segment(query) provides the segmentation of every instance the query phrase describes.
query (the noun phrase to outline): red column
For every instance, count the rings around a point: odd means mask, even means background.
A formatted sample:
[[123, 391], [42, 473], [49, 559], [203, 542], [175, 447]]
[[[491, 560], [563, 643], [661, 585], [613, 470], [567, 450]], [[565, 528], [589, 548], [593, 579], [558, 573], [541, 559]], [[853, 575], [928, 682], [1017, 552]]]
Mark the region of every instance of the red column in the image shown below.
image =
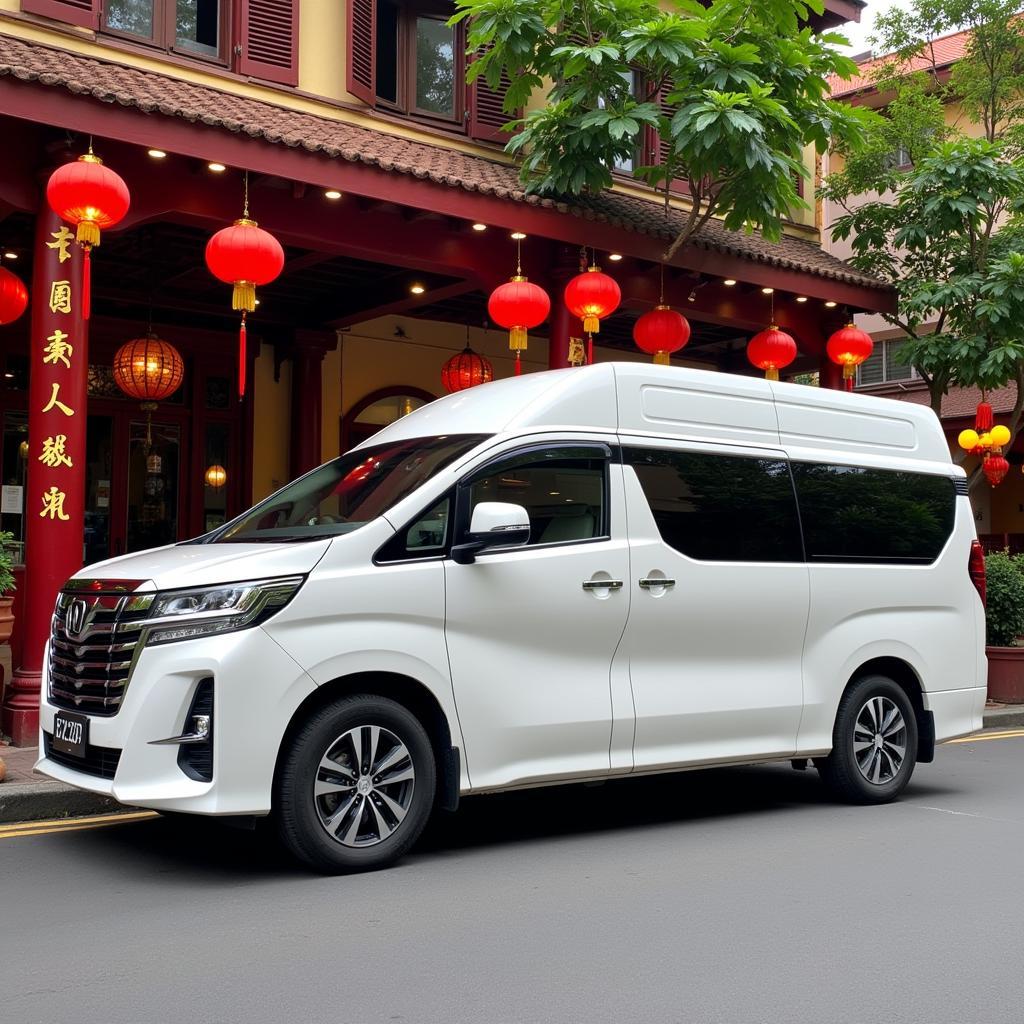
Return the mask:
[[336, 336], [304, 331], [296, 333], [292, 349], [291, 446], [291, 474], [294, 478], [321, 464], [322, 410], [322, 364], [325, 353], [334, 348], [337, 342]]
[[581, 320], [570, 314], [564, 300], [564, 289], [569, 280], [579, 272], [578, 257], [575, 250], [565, 249], [560, 254], [560, 260], [552, 269], [549, 280], [551, 285], [550, 295], [552, 306], [549, 322], [549, 369], [569, 368], [569, 337], [584, 338]]
[[14, 674], [2, 711], [2, 728], [19, 747], [37, 743], [39, 694], [44, 650], [57, 593], [68, 578], [81, 568], [83, 561], [88, 355], [87, 323], [81, 317], [82, 250], [74, 243], [74, 231], [53, 213], [43, 199], [36, 220], [31, 301], [28, 438], [30, 447], [26, 483], [26, 561], [22, 664]]
[[823, 351], [820, 356], [819, 373], [819, 387], [837, 390], [844, 390], [844, 384], [841, 367], [829, 358]]

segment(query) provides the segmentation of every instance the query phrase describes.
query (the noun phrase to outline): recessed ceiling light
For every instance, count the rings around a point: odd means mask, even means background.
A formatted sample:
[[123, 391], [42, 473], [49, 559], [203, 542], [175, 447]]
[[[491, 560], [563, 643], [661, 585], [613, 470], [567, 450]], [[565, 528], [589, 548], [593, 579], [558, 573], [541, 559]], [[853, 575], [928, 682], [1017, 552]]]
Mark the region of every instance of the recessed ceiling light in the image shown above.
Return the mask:
[[4, 258], [10, 260], [14, 260], [18, 259], [18, 253], [11, 251], [5, 251], [3, 254]]
[[260, 298], [256, 298], [253, 303], [257, 306], [259, 306], [261, 302]]
[[3, 375], [5, 379], [13, 379], [14, 377], [15, 376], [13, 372], [5, 372]]
[[795, 300], [796, 302], [800, 303], [804, 303], [808, 301], [807, 297], [805, 296], [797, 296]]
[[487, 230], [487, 225], [483, 223], [479, 222], [472, 223], [472, 229], [478, 232], [482, 232]]
[[153, 148], [152, 148], [147, 151], [149, 156], [155, 159], [162, 159], [168, 155], [165, 151]]
[[324, 195], [326, 199], [333, 200], [337, 200], [342, 197], [342, 193], [340, 191], [333, 189], [328, 189], [330, 190], [325, 190]]
[[610, 261], [617, 262], [622, 260], [622, 255], [617, 253], [611, 253], [608, 257]]
[[770, 287], [763, 287], [761, 290], [764, 295], [770, 295], [774, 293], [774, 289]]
[[824, 305], [829, 308], [834, 308], [837, 304], [834, 300], [829, 300], [824, 303]]
[[424, 285], [420, 283], [415, 283], [411, 285], [409, 290], [412, 294], [419, 295], [424, 293], [426, 289]]
[[522, 240], [526, 239], [527, 235], [522, 232], [517, 231], [512, 233], [510, 237], [514, 240]]
[[221, 173], [225, 171], [227, 167], [223, 164], [218, 162], [209, 162], [208, 165], [208, 169], [212, 172], [217, 173]]
[[735, 286], [738, 282], [734, 279], [726, 279], [722, 282], [724, 286], [729, 287]]

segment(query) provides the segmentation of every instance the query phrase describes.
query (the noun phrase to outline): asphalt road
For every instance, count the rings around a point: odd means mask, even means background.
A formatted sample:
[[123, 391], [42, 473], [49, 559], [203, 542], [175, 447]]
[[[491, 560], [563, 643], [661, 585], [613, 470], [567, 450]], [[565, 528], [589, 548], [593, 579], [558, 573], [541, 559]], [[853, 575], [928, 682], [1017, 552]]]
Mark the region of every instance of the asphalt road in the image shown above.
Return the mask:
[[109, 827], [0, 837], [0, 1019], [9, 1024], [112, 1024], [150, 1022], [295, 1022], [444, 1024], [691, 1022], [1020, 1022], [1024, 1017], [1024, 729], [1015, 736], [944, 746], [933, 765], [920, 767], [905, 797], [895, 805], [854, 809], [826, 801], [815, 774], [779, 766], [695, 772], [588, 788], [570, 787], [465, 801], [458, 815], [443, 817], [404, 864], [385, 872], [331, 880], [297, 870], [266, 836], [155, 818]]

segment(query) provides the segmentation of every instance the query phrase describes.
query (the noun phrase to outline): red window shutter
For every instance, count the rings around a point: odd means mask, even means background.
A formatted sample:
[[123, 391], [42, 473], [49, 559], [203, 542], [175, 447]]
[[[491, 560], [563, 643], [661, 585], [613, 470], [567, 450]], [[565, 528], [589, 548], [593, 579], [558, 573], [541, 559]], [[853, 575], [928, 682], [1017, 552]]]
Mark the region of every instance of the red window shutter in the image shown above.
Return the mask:
[[290, 85], [298, 84], [298, 34], [299, 0], [241, 0], [241, 52], [238, 69], [240, 73], [269, 81]]
[[347, 90], [370, 105], [374, 105], [376, 97], [376, 69], [375, 62], [376, 40], [376, 0], [348, 0], [348, 31]]
[[27, 13], [34, 14], [64, 22], [68, 24], [94, 29], [99, 29], [101, 0], [22, 0], [22, 10]]
[[[666, 142], [655, 129], [651, 129], [649, 147], [651, 164], [662, 164], [667, 157], [669, 148]], [[670, 104], [664, 99], [670, 89], [664, 87], [658, 94], [657, 99], [662, 115], [671, 119], [677, 109], [675, 105]], [[671, 191], [689, 194], [689, 183], [684, 179], [676, 178], [671, 183]], [[664, 190], [664, 182], [659, 183], [659, 189]]]
[[503, 70], [498, 88], [492, 90], [483, 77], [478, 78], [468, 89], [468, 129], [470, 137], [484, 141], [508, 142], [509, 133], [501, 130], [502, 125], [523, 115], [520, 109], [509, 113], [503, 109], [504, 99], [511, 82], [507, 72]]

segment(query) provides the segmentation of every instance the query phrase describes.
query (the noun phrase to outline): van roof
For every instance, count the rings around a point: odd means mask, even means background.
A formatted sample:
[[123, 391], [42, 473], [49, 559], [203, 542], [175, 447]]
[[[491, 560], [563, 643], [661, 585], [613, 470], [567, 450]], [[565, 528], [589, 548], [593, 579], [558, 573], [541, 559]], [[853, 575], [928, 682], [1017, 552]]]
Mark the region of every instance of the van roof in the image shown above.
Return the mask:
[[576, 368], [536, 372], [471, 388], [436, 400], [389, 425], [365, 443], [374, 444], [409, 438], [461, 433], [505, 434], [563, 429], [642, 434], [785, 449], [795, 456], [820, 457], [822, 450], [867, 456], [871, 459], [942, 463], [949, 472], [950, 454], [940, 423], [929, 408], [872, 396], [695, 369], [639, 363], [611, 362]]

